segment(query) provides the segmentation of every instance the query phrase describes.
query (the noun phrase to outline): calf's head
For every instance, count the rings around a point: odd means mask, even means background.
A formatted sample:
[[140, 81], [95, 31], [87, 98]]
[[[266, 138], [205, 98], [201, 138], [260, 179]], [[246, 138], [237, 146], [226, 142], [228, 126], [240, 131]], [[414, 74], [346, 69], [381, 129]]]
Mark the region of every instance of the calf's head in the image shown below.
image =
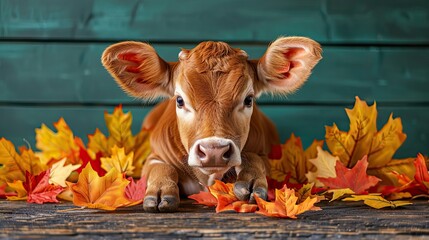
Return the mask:
[[139, 98], [150, 99], [160, 97], [167, 97], [176, 103], [176, 109], [177, 121], [181, 141], [188, 154], [188, 165], [198, 167], [204, 174], [225, 173], [230, 167], [241, 165], [241, 153], [247, 141], [254, 104], [254, 99], [266, 92], [284, 94], [293, 92], [303, 84], [310, 74], [312, 69], [321, 58], [321, 50], [320, 45], [311, 39], [300, 37], [284, 37], [278, 39], [271, 44], [261, 59], [257, 60], [248, 60], [248, 56], [243, 50], [231, 48], [228, 44], [221, 42], [203, 42], [191, 50], [182, 49], [179, 55], [179, 61], [168, 63], [161, 59], [153, 48], [148, 44], [137, 42], [124, 42], [113, 45], [106, 49], [102, 57], [102, 63], [123, 89], [131, 95]]

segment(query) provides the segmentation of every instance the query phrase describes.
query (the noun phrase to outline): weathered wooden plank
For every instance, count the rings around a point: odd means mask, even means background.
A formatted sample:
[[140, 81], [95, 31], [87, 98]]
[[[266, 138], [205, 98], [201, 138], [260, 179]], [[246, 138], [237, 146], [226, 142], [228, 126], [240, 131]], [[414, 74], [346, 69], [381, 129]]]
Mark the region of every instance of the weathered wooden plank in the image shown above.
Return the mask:
[[[135, 99], [127, 97], [118, 87], [107, 72], [101, 65], [99, 57], [108, 44], [52, 44], [30, 43], [2, 43], [0, 47], [0, 102], [9, 102], [54, 103], [60, 102], [67, 103], [136, 103]], [[429, 61], [429, 47], [414, 48], [362, 47], [347, 48], [343, 47], [325, 47], [322, 60], [314, 70], [312, 75], [306, 85], [294, 95], [280, 102], [330, 103], [335, 102], [352, 102], [357, 95], [365, 99], [374, 99], [381, 102], [429, 102], [427, 91], [429, 87], [429, 69], [426, 65]], [[192, 48], [192, 45], [170, 44], [155, 45], [161, 56], [170, 61], [176, 61], [180, 47]], [[265, 45], [236, 45], [248, 52], [251, 58], [258, 58], [267, 50]], [[272, 102], [267, 97], [261, 102]]]
[[253, 213], [248, 214], [227, 212], [216, 214], [214, 209], [191, 204], [189, 200], [183, 200], [178, 212], [173, 214], [165, 213], [144, 213], [141, 206], [122, 209], [113, 212], [109, 212], [86, 209], [76, 209], [71, 203], [51, 204], [40, 205], [0, 200], [0, 238], [11, 239], [61, 239], [65, 238], [90, 239], [129, 239], [133, 238], [168, 239], [205, 239], [209, 238], [224, 239], [251, 239], [260, 238], [264, 239], [309, 238], [329, 238], [366, 239], [427, 238], [429, 234], [429, 225], [427, 201], [423, 200], [413, 200], [414, 204], [396, 209], [386, 209], [376, 210], [365, 206], [361, 203], [345, 202], [334, 202], [330, 203], [326, 201], [316, 204], [324, 210], [307, 212], [299, 216], [297, 220], [287, 219], [270, 218]]
[[[86, 141], [87, 134], [92, 134], [96, 128], [100, 128], [103, 132], [107, 133], [105, 126], [103, 111], [113, 112], [113, 107], [0, 107], [0, 137], [5, 137], [18, 145], [25, 145], [24, 138], [34, 146], [34, 138], [35, 134], [34, 129], [40, 127], [42, 122], [52, 127], [52, 123], [56, 121], [63, 116], [75, 134]], [[347, 131], [349, 123], [343, 107], [337, 106], [327, 106], [323, 107], [309, 106], [263, 106], [262, 109], [274, 122], [277, 125], [282, 141], [288, 138], [292, 132], [301, 137], [303, 141], [303, 146], [309, 146], [314, 139], [324, 139], [325, 125], [331, 125], [335, 122], [341, 130]], [[407, 140], [398, 152], [397, 157], [408, 157], [415, 156], [419, 152], [425, 154], [429, 154], [429, 127], [427, 123], [429, 116], [429, 107], [390, 107], [378, 106], [379, 112], [378, 125], [379, 130], [386, 123], [390, 113], [393, 112], [395, 117], [401, 117], [404, 127], [404, 131], [408, 136]], [[138, 131], [142, 120], [150, 108], [140, 107], [126, 107], [125, 110], [133, 113], [134, 121], [132, 126], [134, 133]]]
[[0, 2], [0, 38], [53, 39], [141, 39], [157, 41], [198, 41], [208, 39], [218, 39], [238, 41], [270, 41], [280, 35], [302, 35], [311, 37], [326, 43], [427, 43], [429, 36], [428, 18], [429, 14], [429, 3], [424, 0], [400, 1], [379, 0], [376, 4], [370, 0], [356, 1], [352, 4], [340, 0], [324, 1], [302, 1], [298, 0], [261, 2], [257, 0], [243, 0], [237, 1], [217, 0], [205, 1], [191, 0], [181, 1], [179, 5], [175, 0], [159, 1], [150, 0], [146, 1], [136, 0], [123, 1], [115, 0], [82, 0], [78, 1], [56, 0], [22, 1], [4, 0]]

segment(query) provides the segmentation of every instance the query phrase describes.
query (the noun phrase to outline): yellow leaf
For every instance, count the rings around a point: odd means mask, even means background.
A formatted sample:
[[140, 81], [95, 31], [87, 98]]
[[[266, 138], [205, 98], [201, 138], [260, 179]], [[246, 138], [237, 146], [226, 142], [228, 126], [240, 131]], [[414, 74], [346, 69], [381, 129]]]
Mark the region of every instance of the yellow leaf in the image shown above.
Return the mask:
[[378, 195], [370, 194], [372, 195], [354, 195], [348, 198], [343, 199], [343, 201], [364, 201], [364, 205], [365, 204], [373, 208], [379, 209], [387, 207], [396, 208], [398, 207], [412, 204], [411, 202], [407, 201], [389, 201]]
[[88, 150], [91, 150], [93, 153], [102, 152], [104, 156], [106, 156], [111, 154], [111, 148], [108, 143], [108, 138], [97, 128], [94, 134], [88, 136]]
[[104, 170], [108, 171], [112, 169], [113, 168], [117, 170], [122, 173], [126, 173], [126, 175], [132, 175], [133, 173], [134, 168], [133, 163], [133, 159], [134, 153], [132, 152], [127, 155], [126, 156], [124, 148], [119, 148], [116, 146], [114, 146], [111, 151], [112, 153], [111, 157], [109, 157], [101, 158], [101, 166]]
[[398, 177], [392, 173], [394, 172], [407, 175], [411, 179], [413, 179], [416, 171], [415, 172], [414, 162], [415, 158], [409, 158], [405, 159], [394, 159], [385, 165], [386, 166], [373, 168], [367, 170], [368, 175], [376, 176], [382, 180], [384, 185], [388, 185], [397, 186], [402, 185], [398, 181]]
[[307, 172], [312, 171], [316, 171], [316, 166], [310, 161], [308, 160], [316, 158], [318, 154], [318, 148], [322, 148], [324, 144], [324, 142], [323, 140], [319, 140], [321, 141], [315, 139], [311, 145], [304, 151], [304, 159], [306, 159], [306, 166]]
[[[370, 171], [378, 167], [379, 171], [374, 175], [381, 179], [386, 180], [394, 180], [389, 178], [387, 169], [381, 171], [380, 168], [389, 168], [393, 165], [397, 165], [392, 160], [394, 154], [406, 139], [406, 135], [402, 131], [402, 124], [399, 118], [393, 119], [392, 114], [388, 121], [380, 131], [377, 131], [376, 123], [377, 117], [377, 111], [375, 102], [372, 106], [368, 106], [366, 102], [356, 97], [356, 102], [353, 109], [346, 109], [347, 114], [350, 121], [350, 128], [348, 132], [340, 131], [335, 124], [332, 127], [326, 126], [326, 142], [328, 147], [334, 156], [338, 156], [340, 160], [346, 167], [351, 168], [367, 154], [369, 164], [368, 169]], [[405, 172], [398, 172], [402, 174], [406, 172], [407, 174], [413, 171], [413, 163], [408, 163], [401, 167]], [[383, 184], [388, 184], [391, 182], [383, 182]]]
[[321, 147], [317, 147], [317, 158], [311, 159], [309, 159], [309, 163], [310, 161], [315, 167], [316, 165], [316, 171], [314, 172], [307, 172], [306, 176], [309, 182], [315, 182], [316, 186], [320, 187], [325, 185], [323, 185], [319, 180], [317, 180], [318, 177], [327, 178], [335, 178], [336, 176], [335, 166], [338, 159], [338, 157], [336, 157], [332, 156], [329, 152], [322, 150], [322, 148]]
[[128, 153], [131, 151], [134, 145], [134, 138], [131, 131], [132, 117], [131, 113], [129, 112], [125, 114], [122, 110], [122, 106], [117, 106], [112, 114], [105, 113], [105, 121], [110, 135], [108, 140], [109, 142], [109, 146], [112, 147], [115, 145], [121, 148], [125, 148], [125, 152]]
[[7, 197], [8, 200], [18, 201], [21, 200], [26, 200], [27, 198], [27, 191], [24, 187], [23, 185], [23, 181], [19, 180], [18, 180], [11, 183], [7, 183], [9, 187], [13, 189], [16, 193], [17, 191], [17, 196], [15, 196]]
[[4, 138], [0, 138], [0, 164], [2, 165], [0, 168], [0, 183], [8, 182], [12, 182], [18, 180], [25, 181], [25, 173], [28, 172], [34, 175], [36, 175], [48, 168], [41, 163], [38, 157], [35, 156], [34, 152], [30, 149], [23, 149], [21, 156], [17, 153], [13, 144], [9, 141]]
[[82, 171], [79, 176], [78, 182], [70, 186], [73, 192], [73, 203], [78, 206], [90, 208], [95, 208], [107, 210], [114, 210], [119, 207], [125, 206], [131, 202], [125, 197], [125, 188], [130, 182], [124, 178], [122, 174], [113, 167], [104, 177], [99, 177], [97, 173], [92, 169], [91, 164], [88, 164]]
[[36, 147], [42, 151], [39, 155], [41, 159], [42, 163], [46, 165], [51, 159], [61, 159], [67, 157], [68, 162], [72, 164], [80, 163], [79, 154], [79, 146], [77, 142], [82, 140], [74, 137], [73, 133], [63, 118], [60, 118], [58, 122], [54, 123], [54, 127], [57, 129], [57, 133], [55, 133], [51, 130], [44, 124], [42, 124], [41, 128], [36, 130]]
[[336, 200], [344, 196], [345, 195], [350, 195], [355, 194], [355, 192], [349, 188], [346, 188], [342, 189], [334, 189], [326, 191], [329, 193], [333, 193], [332, 199], [329, 201], [331, 202]]
[[81, 164], [74, 165], [68, 164], [70, 165], [65, 166], [66, 160], [66, 158], [63, 158], [63, 159], [56, 163], [52, 165], [49, 178], [49, 184], [60, 185], [58, 186], [66, 187], [66, 180], [70, 175], [70, 174], [81, 166]]
[[293, 134], [291, 136], [282, 147], [282, 155], [281, 159], [270, 159], [269, 162], [270, 166], [270, 170], [269, 177], [276, 180], [276, 181], [281, 182], [285, 180], [286, 176], [290, 175], [289, 181], [292, 183], [303, 183], [307, 182], [307, 178], [305, 174], [307, 173], [309, 169], [313, 168], [312, 164], [308, 162], [308, 157], [312, 157], [315, 153], [314, 148], [318, 147], [322, 142], [315, 140], [311, 146], [304, 152], [302, 145], [301, 139]]

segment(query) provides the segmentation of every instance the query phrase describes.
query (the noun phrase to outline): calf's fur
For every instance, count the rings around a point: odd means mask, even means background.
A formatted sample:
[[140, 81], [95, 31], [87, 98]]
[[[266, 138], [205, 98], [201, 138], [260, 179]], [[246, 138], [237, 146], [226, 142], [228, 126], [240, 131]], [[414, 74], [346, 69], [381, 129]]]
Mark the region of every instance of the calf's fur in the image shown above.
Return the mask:
[[[179, 193], [186, 195], [199, 192], [216, 179], [221, 179], [232, 171], [236, 173], [234, 191], [239, 199], [253, 201], [254, 194], [266, 199], [267, 189], [266, 172], [267, 156], [273, 144], [279, 144], [279, 139], [275, 127], [269, 119], [261, 112], [252, 100], [264, 93], [288, 94], [297, 90], [308, 78], [313, 68], [321, 58], [321, 47], [316, 41], [302, 37], [281, 37], [274, 41], [260, 60], [248, 60], [247, 54], [242, 50], [233, 48], [223, 42], [204, 41], [191, 50], [181, 49], [178, 62], [167, 62], [160, 58], [153, 47], [145, 43], [128, 41], [115, 44], [107, 48], [102, 55], [102, 63], [121, 87], [130, 95], [138, 98], [149, 99], [165, 97], [148, 115], [143, 122], [143, 128], [151, 130], [151, 144], [152, 152], [146, 161], [142, 173], [147, 179], [147, 190], [143, 206], [146, 212], [169, 212], [177, 210], [180, 201]], [[205, 155], [200, 149], [204, 150], [203, 144], [212, 150], [225, 141], [230, 152], [219, 160], [206, 162], [201, 160]]]

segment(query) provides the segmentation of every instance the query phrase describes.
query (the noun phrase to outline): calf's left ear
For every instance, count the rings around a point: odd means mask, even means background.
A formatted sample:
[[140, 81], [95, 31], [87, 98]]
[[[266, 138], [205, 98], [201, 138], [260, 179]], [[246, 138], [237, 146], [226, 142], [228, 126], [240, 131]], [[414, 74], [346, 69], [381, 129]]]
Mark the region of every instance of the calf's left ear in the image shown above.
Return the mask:
[[320, 44], [308, 38], [302, 37], [281, 37], [271, 44], [262, 58], [257, 63], [257, 69], [259, 81], [256, 84], [257, 91], [261, 93], [266, 92], [285, 94], [293, 92], [303, 85], [311, 73], [311, 71], [321, 58], [321, 54], [322, 50]]

